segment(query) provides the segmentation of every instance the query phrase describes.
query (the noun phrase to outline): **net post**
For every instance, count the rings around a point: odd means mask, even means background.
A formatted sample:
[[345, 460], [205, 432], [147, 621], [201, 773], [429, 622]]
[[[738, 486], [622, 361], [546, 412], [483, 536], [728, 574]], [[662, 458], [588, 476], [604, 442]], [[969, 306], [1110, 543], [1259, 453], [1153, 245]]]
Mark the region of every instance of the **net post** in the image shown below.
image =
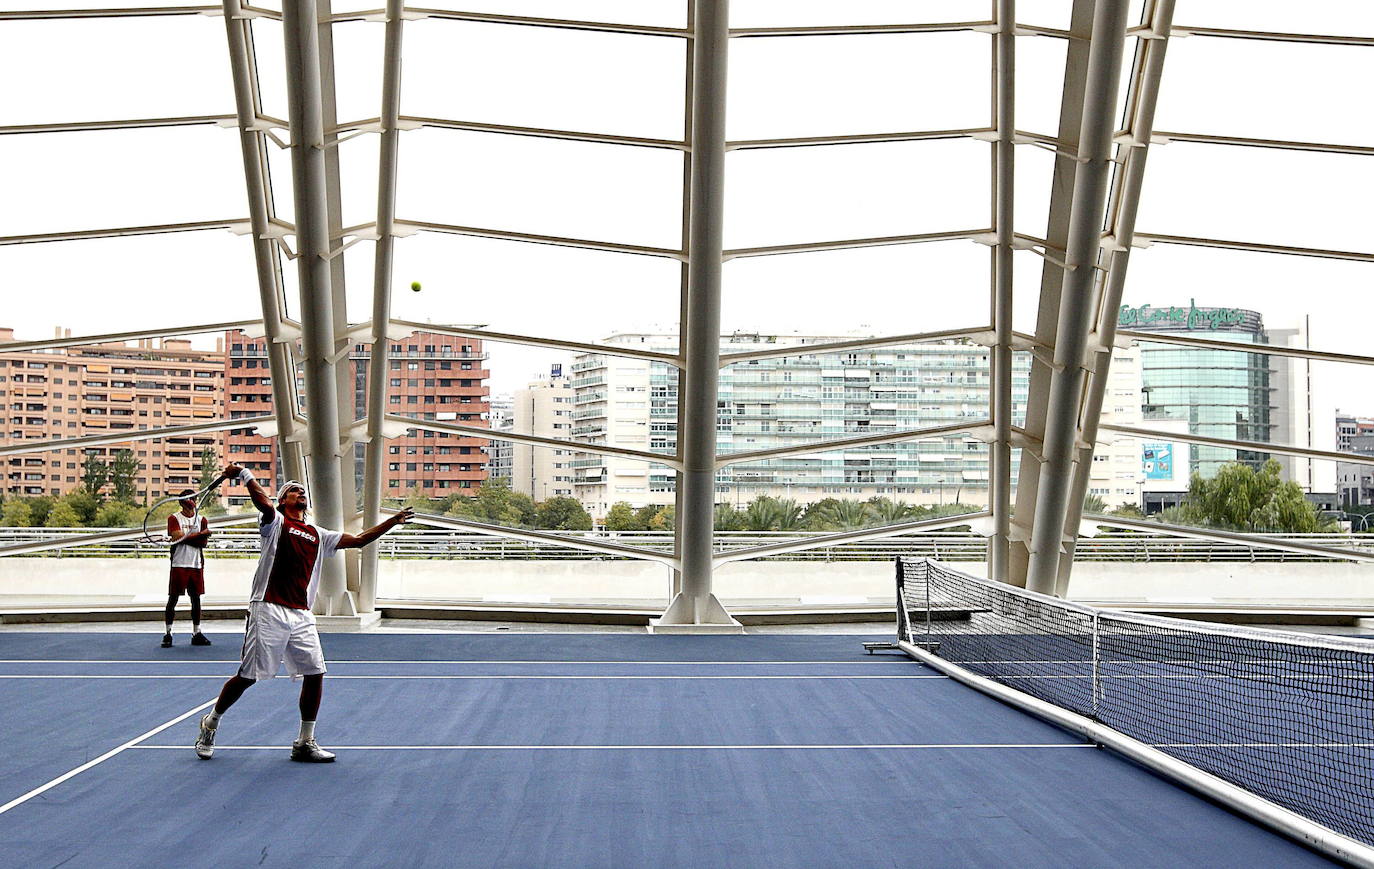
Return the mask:
[[1092, 688], [1091, 699], [1091, 718], [1096, 721], [1100, 720], [1099, 710], [1102, 696], [1101, 685], [1100, 644], [1100, 614], [1095, 612], [1092, 617], [1092, 643], [1091, 684]]
[[912, 641], [909, 617], [906, 606], [904, 567], [902, 559], [900, 555], [895, 558], [895, 573], [898, 638], [908, 642]]
[[933, 641], [931, 619], [931, 596], [930, 592], [931, 572], [930, 567], [932, 562], [928, 559], [924, 562], [925, 598], [926, 648], [933, 651]]

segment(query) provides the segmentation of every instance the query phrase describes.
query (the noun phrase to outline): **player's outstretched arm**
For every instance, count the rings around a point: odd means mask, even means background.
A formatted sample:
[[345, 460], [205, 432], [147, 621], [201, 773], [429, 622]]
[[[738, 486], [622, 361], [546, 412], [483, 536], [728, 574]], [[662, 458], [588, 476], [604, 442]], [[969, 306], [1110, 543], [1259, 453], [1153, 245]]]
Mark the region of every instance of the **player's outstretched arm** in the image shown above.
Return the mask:
[[414, 511], [408, 507], [403, 509], [377, 525], [356, 535], [348, 534], [343, 534], [336, 548], [340, 549], [361, 548], [371, 543], [393, 528], [410, 520], [414, 515]]
[[[263, 517], [269, 519], [275, 515], [275, 509], [270, 498], [254, 478], [248, 473], [246, 484], [250, 498]], [[244, 471], [242, 466], [232, 463], [227, 465], [222, 473], [223, 479], [230, 480], [238, 478]]]

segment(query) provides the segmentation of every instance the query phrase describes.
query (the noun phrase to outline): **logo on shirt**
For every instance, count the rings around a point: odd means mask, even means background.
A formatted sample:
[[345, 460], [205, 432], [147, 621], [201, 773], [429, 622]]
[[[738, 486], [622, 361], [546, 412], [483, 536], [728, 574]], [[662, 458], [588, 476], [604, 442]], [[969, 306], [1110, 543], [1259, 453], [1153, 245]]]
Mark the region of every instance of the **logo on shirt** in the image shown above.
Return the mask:
[[287, 527], [288, 534], [289, 533], [303, 538], [311, 543], [318, 543], [317, 538], [301, 530], [294, 527]]

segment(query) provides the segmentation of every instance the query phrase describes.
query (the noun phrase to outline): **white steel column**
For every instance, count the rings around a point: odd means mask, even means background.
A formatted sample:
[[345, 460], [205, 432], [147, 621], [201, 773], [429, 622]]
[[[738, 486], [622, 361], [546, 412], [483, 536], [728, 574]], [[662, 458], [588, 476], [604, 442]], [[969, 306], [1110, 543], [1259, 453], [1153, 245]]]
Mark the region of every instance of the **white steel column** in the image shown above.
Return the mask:
[[1097, 311], [1093, 351], [1089, 364], [1087, 393], [1081, 421], [1082, 435], [1071, 497], [1063, 531], [1068, 558], [1061, 559], [1056, 578], [1054, 594], [1067, 596], [1078, 529], [1083, 515], [1083, 501], [1090, 483], [1092, 460], [1111, 363], [1111, 353], [1116, 337], [1118, 316], [1129, 259], [1160, 84], [1174, 7], [1174, 0], [1150, 0], [1144, 15], [1152, 35], [1138, 39], [1132, 83], [1127, 96], [1125, 139], [1118, 148], [1121, 167], [1114, 182], [1108, 215], [1106, 244], [1111, 250], [1103, 257], [1105, 273], [1100, 283], [1102, 289]]
[[[363, 526], [371, 527], [381, 522], [382, 478], [388, 374], [390, 309], [393, 272], [395, 201], [399, 129], [402, 39], [404, 0], [387, 0], [385, 25], [378, 194], [370, 359], [367, 383], [367, 437], [364, 456], [363, 489]], [[373, 612], [375, 603], [378, 569], [377, 543], [363, 549], [357, 606], [361, 613]]]
[[1116, 95], [1125, 36], [1127, 5], [1119, 0], [1098, 0], [1095, 6], [1085, 79], [1085, 86], [1063, 281], [1046, 410], [1041, 473], [1034, 509], [1027, 574], [1027, 589], [1052, 594], [1057, 577], [1077, 446], [1080, 438], [1079, 420], [1089, 336], [1092, 326], [1092, 301], [1109, 176]]
[[993, 225], [997, 234], [992, 256], [992, 321], [996, 338], [992, 353], [990, 413], [994, 428], [994, 438], [990, 446], [989, 509], [992, 513], [993, 533], [989, 541], [988, 561], [990, 578], [1001, 581], [1007, 580], [1011, 521], [1011, 484], [1013, 289], [1014, 190], [1015, 0], [994, 0], [994, 18], [998, 28], [993, 38], [993, 114], [997, 138], [993, 146]]
[[223, 5], [237, 113], [237, 124], [239, 131], [268, 361], [271, 374], [273, 403], [277, 421], [278, 452], [282, 459], [284, 473], [290, 478], [300, 479], [305, 476], [301, 446], [295, 431], [296, 396], [293, 355], [282, 329], [282, 287], [279, 256], [269, 235], [271, 194], [263, 134], [255, 130], [259, 100], [249, 18], [244, 16], [240, 0], [224, 0]]
[[[332, 301], [330, 246], [317, 22], [318, 12], [315, 0], [297, 0], [283, 4], [283, 21], [296, 224], [309, 453], [311, 508], [315, 521], [328, 528], [343, 529], [345, 516], [340, 475], [340, 431], [335, 364], [334, 306]], [[344, 567], [339, 559], [326, 560], [315, 610], [322, 615], [355, 615], [355, 607], [347, 591]], [[346, 511], [351, 515], [355, 505], [349, 504]]]
[[684, 366], [680, 396], [679, 456], [682, 462], [678, 550], [681, 561], [681, 588], [654, 628], [681, 626], [738, 630], [739, 626], [712, 594], [714, 503], [715, 499], [721, 286], [723, 238], [727, 53], [729, 37], [727, 0], [699, 0], [694, 9], [691, 99], [688, 269], [686, 319], [682, 329]]

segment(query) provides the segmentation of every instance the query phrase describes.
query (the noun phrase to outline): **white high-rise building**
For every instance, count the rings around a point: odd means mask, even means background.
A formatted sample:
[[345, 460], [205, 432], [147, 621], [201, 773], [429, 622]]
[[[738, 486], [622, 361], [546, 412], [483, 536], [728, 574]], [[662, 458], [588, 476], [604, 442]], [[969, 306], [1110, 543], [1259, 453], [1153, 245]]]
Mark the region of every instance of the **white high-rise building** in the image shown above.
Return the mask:
[[[571, 381], [563, 375], [563, 365], [553, 365], [549, 378], [530, 382], [526, 388], [516, 391], [512, 403], [510, 432], [566, 439], [571, 436], [574, 393]], [[511, 465], [512, 490], [528, 495], [538, 501], [560, 496], [571, 497], [574, 493], [572, 477], [574, 450], [513, 443]]]

